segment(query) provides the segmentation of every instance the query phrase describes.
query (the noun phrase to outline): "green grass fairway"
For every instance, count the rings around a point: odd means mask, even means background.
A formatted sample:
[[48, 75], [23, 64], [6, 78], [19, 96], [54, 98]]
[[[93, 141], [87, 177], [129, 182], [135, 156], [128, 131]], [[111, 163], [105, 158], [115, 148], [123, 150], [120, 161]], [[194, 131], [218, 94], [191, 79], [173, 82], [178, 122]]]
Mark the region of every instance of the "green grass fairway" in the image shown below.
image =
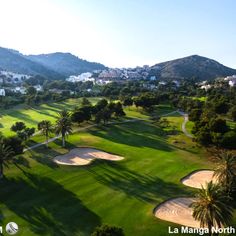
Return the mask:
[[[8, 136], [15, 133], [10, 131], [11, 125], [18, 121], [23, 121], [29, 127], [37, 127], [38, 122], [43, 120], [46, 119], [51, 121], [54, 122], [57, 116], [57, 113], [63, 109], [65, 109], [72, 110], [75, 106], [79, 106], [80, 104], [81, 99], [80, 98], [78, 99], [69, 99], [65, 101], [59, 102], [57, 103], [43, 104], [37, 107], [30, 107], [26, 105], [17, 106], [17, 107], [7, 110], [0, 110], [0, 130], [4, 135]], [[96, 103], [100, 98], [89, 98], [92, 103]]]
[[[26, 153], [19, 158], [16, 164], [9, 164], [5, 171], [5, 179], [0, 180], [0, 225], [4, 226], [11, 221], [16, 222], [19, 226], [19, 236], [31, 236], [35, 235], [52, 236], [89, 236], [96, 226], [103, 224], [115, 225], [123, 228], [126, 236], [168, 236], [168, 226], [179, 226], [154, 218], [153, 209], [164, 200], [175, 197], [191, 196], [197, 191], [180, 183], [180, 179], [195, 169], [204, 168], [212, 168], [212, 164], [207, 161], [204, 151], [193, 147], [192, 141], [181, 133], [181, 124], [183, 117], [174, 114], [166, 118], [170, 121], [171, 126], [175, 126], [179, 132], [175, 135], [164, 135], [159, 127], [147, 121], [141, 121], [98, 128], [94, 127], [82, 132], [71, 135], [67, 141], [67, 149], [61, 148], [61, 139], [49, 144], [49, 149], [41, 147]], [[52, 158], [60, 154], [66, 153], [70, 149], [79, 146], [90, 146], [123, 156], [124, 160], [116, 162], [97, 160], [90, 165], [82, 167], [58, 166], [52, 162]], [[185, 145], [181, 143], [174, 144], [173, 139], [185, 141]], [[236, 216], [232, 225], [236, 225]]]

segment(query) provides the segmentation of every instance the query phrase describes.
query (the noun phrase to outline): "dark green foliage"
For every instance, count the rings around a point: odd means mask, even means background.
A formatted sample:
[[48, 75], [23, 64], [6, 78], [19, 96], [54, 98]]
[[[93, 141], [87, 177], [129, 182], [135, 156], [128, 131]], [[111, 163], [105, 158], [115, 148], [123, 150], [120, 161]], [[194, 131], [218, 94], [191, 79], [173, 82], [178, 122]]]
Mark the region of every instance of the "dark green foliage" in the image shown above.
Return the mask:
[[22, 142], [22, 139], [17, 136], [13, 136], [11, 137], [7, 137], [7, 138], [5, 137], [3, 141], [4, 141], [5, 145], [11, 147], [11, 148], [13, 151], [14, 155], [21, 154], [23, 153], [24, 146]]
[[25, 126], [24, 122], [16, 122], [11, 128], [12, 131], [16, 132], [18, 137], [24, 141], [25, 141], [31, 137], [35, 132], [35, 128], [29, 128]]
[[202, 109], [194, 108], [196, 109], [192, 109], [189, 114], [189, 120], [195, 122], [199, 120], [201, 116], [202, 112]]
[[229, 108], [228, 104], [226, 100], [221, 100], [217, 101], [214, 105], [214, 109], [216, 113], [220, 114], [224, 114], [228, 112]]
[[49, 134], [53, 132], [53, 127], [50, 121], [46, 120], [44, 120], [38, 123], [38, 130], [40, 130], [45, 137], [46, 139], [46, 144], [48, 147], [48, 142]]
[[13, 126], [12, 124], [11, 130], [14, 132], [16, 132], [24, 130], [26, 127], [24, 122], [16, 122]]
[[197, 142], [198, 142], [203, 145], [207, 146], [212, 143], [212, 139], [209, 128], [207, 127], [202, 127], [196, 134], [195, 132]]
[[77, 112], [76, 110], [73, 114], [72, 112], [71, 118], [72, 122], [75, 122], [79, 124], [83, 122], [84, 120], [85, 122], [85, 113], [83, 111], [79, 110]]
[[227, 194], [230, 195], [235, 191], [236, 177], [236, 157], [232, 152], [228, 152], [222, 151], [223, 152], [218, 152], [216, 158], [216, 164], [217, 164], [214, 170], [214, 175], [222, 186]]
[[91, 105], [90, 106], [86, 105], [86, 106], [81, 107], [79, 110], [84, 113], [84, 120], [87, 121], [91, 120], [91, 116], [93, 112], [94, 107]]
[[36, 94], [37, 93], [36, 89], [32, 86], [31, 86], [27, 88], [27, 95], [32, 96]]
[[234, 105], [230, 110], [229, 112], [230, 116], [230, 118], [234, 121], [236, 121], [236, 105]]
[[95, 121], [98, 125], [102, 120], [104, 125], [111, 119], [112, 114], [112, 110], [111, 110], [107, 107], [105, 107], [105, 108], [96, 113], [95, 117]]
[[6, 162], [10, 160], [13, 156], [13, 151], [9, 145], [7, 145], [4, 141], [4, 139], [1, 135], [0, 137], [0, 178], [4, 177], [3, 176], [3, 167]]
[[194, 126], [192, 132], [196, 137], [196, 141], [205, 146], [207, 146], [211, 144], [222, 147], [229, 148], [230, 145], [235, 146], [234, 137], [234, 131], [231, 132], [224, 119], [218, 118], [219, 117], [208, 119], [207, 117], [201, 116], [201, 119], [198, 121], [196, 121]]
[[220, 185], [213, 184], [212, 180], [211, 182], [207, 183], [207, 184], [206, 188], [204, 188], [200, 189], [198, 193], [196, 195], [196, 199], [197, 199], [191, 206], [193, 209], [193, 215], [194, 219], [200, 221], [200, 226], [203, 227], [207, 227], [210, 233], [209, 235], [213, 235], [211, 233], [212, 227], [217, 227], [221, 228], [223, 226], [227, 226], [230, 224], [232, 217], [233, 213], [233, 209], [230, 205], [229, 202], [229, 198], [223, 190]]
[[229, 129], [229, 128], [226, 123], [226, 120], [224, 120], [220, 118], [215, 118], [217, 119], [211, 119], [209, 123], [209, 127], [212, 133], [213, 132], [220, 133], [224, 133], [228, 131]]
[[30, 128], [26, 127], [23, 131], [19, 131], [18, 130], [17, 135], [21, 140], [25, 141], [29, 139], [35, 132], [35, 128]]
[[56, 121], [55, 133], [62, 136], [62, 146], [65, 147], [65, 140], [66, 136], [72, 133], [72, 127], [71, 114], [66, 110], [62, 110], [58, 115], [58, 117]]
[[126, 115], [124, 111], [123, 110], [122, 104], [120, 102], [114, 103], [112, 102], [108, 103], [107, 100], [103, 99], [102, 99], [94, 106], [93, 113], [95, 117], [95, 123], [99, 124], [102, 120], [104, 125], [111, 119], [113, 114], [116, 116], [114, 117], [122, 117]]
[[132, 106], [133, 105], [133, 101], [131, 97], [126, 97], [125, 99], [124, 97], [123, 104], [125, 106]]
[[236, 149], [236, 131], [234, 130], [235, 131], [230, 131], [225, 133], [223, 136], [222, 140], [221, 141], [221, 146], [225, 147], [226, 148], [232, 149]]
[[195, 140], [201, 144], [205, 146], [213, 145], [218, 147], [227, 148], [235, 148], [235, 130], [229, 126], [227, 122], [227, 118], [221, 118], [226, 116], [220, 115], [228, 113], [233, 118], [234, 107], [231, 108], [230, 112], [228, 112], [230, 106], [235, 103], [236, 90], [234, 88], [230, 89], [226, 86], [221, 84], [216, 87], [210, 90], [210, 94], [207, 99], [206, 102], [198, 101], [198, 99], [177, 96], [172, 98], [172, 103], [180, 109], [185, 111], [189, 113], [189, 120], [194, 122], [192, 132], [195, 136]]
[[95, 111], [97, 112], [103, 109], [108, 105], [108, 101], [106, 99], [102, 99], [100, 100], [99, 100], [95, 106]]
[[102, 225], [102, 226], [96, 228], [92, 234], [90, 235], [93, 236], [124, 236], [124, 234], [123, 229], [118, 227], [106, 225]]
[[155, 94], [151, 93], [144, 93], [140, 95], [141, 96], [134, 97], [134, 103], [136, 106], [137, 107], [141, 107], [145, 109], [147, 109], [154, 105], [158, 105], [159, 104], [159, 100], [157, 96]]
[[87, 98], [83, 97], [81, 103], [82, 106], [91, 106], [92, 104], [91, 103]]
[[115, 104], [114, 108], [114, 112], [116, 117], [122, 117], [126, 115], [124, 111], [121, 103], [119, 102]]

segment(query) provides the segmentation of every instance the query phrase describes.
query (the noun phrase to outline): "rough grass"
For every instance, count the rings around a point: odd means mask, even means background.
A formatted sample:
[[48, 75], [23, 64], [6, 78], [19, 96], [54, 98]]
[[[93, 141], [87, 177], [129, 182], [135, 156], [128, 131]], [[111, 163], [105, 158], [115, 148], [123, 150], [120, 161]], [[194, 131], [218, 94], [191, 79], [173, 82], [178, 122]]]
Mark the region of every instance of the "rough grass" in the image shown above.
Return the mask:
[[187, 132], [191, 134], [192, 133], [193, 125], [194, 127], [194, 122], [190, 121], [189, 120], [186, 124], [186, 130], [189, 131]]

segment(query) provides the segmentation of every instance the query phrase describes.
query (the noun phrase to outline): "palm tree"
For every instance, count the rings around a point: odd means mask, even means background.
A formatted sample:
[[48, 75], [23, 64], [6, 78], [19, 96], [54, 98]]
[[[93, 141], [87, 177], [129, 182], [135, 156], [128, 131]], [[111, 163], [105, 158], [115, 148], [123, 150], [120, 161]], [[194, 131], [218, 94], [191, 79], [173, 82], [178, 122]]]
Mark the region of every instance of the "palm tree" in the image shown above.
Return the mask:
[[207, 185], [205, 189], [202, 187], [197, 194], [196, 197], [197, 200], [195, 201], [190, 205], [193, 209], [193, 216], [195, 220], [200, 221], [200, 227], [207, 227], [209, 231], [209, 235], [212, 235], [212, 227], [218, 228], [229, 224], [231, 220], [232, 216], [233, 209], [229, 204], [229, 198], [218, 184], [214, 184], [211, 180]]
[[223, 186], [225, 186], [226, 192], [229, 194], [232, 190], [233, 186], [236, 176], [236, 157], [233, 153], [229, 152], [223, 152], [219, 153], [216, 159], [217, 165], [214, 171], [214, 175]]
[[55, 130], [57, 135], [61, 134], [62, 138], [62, 146], [65, 147], [65, 141], [66, 135], [71, 134], [72, 132], [72, 123], [71, 119], [70, 114], [68, 111], [64, 110], [60, 112], [58, 118], [56, 122], [56, 125]]
[[1, 135], [0, 138], [0, 178], [4, 177], [3, 176], [3, 167], [5, 163], [6, 162], [11, 159], [13, 155], [13, 151], [10, 146], [5, 145], [3, 141], [3, 137]]
[[38, 130], [40, 130], [45, 137], [46, 139], [46, 145], [48, 148], [48, 141], [49, 135], [52, 131], [53, 133], [53, 128], [51, 122], [47, 120], [44, 120], [38, 123]]

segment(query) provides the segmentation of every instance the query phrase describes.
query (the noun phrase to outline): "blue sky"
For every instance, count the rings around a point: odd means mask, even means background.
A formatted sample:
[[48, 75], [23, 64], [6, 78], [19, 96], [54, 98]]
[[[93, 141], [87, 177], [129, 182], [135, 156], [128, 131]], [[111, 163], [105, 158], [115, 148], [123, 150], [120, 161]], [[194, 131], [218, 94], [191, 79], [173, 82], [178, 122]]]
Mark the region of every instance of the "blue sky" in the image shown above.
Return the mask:
[[236, 1], [230, 0], [107, 0], [0, 0], [0, 27], [1, 31], [0, 46], [17, 49], [26, 54], [48, 53], [57, 51], [70, 52], [87, 60], [100, 62], [112, 67], [126, 67], [147, 64], [151, 65], [160, 62], [190, 55], [196, 54], [212, 58], [228, 66], [236, 68]]

